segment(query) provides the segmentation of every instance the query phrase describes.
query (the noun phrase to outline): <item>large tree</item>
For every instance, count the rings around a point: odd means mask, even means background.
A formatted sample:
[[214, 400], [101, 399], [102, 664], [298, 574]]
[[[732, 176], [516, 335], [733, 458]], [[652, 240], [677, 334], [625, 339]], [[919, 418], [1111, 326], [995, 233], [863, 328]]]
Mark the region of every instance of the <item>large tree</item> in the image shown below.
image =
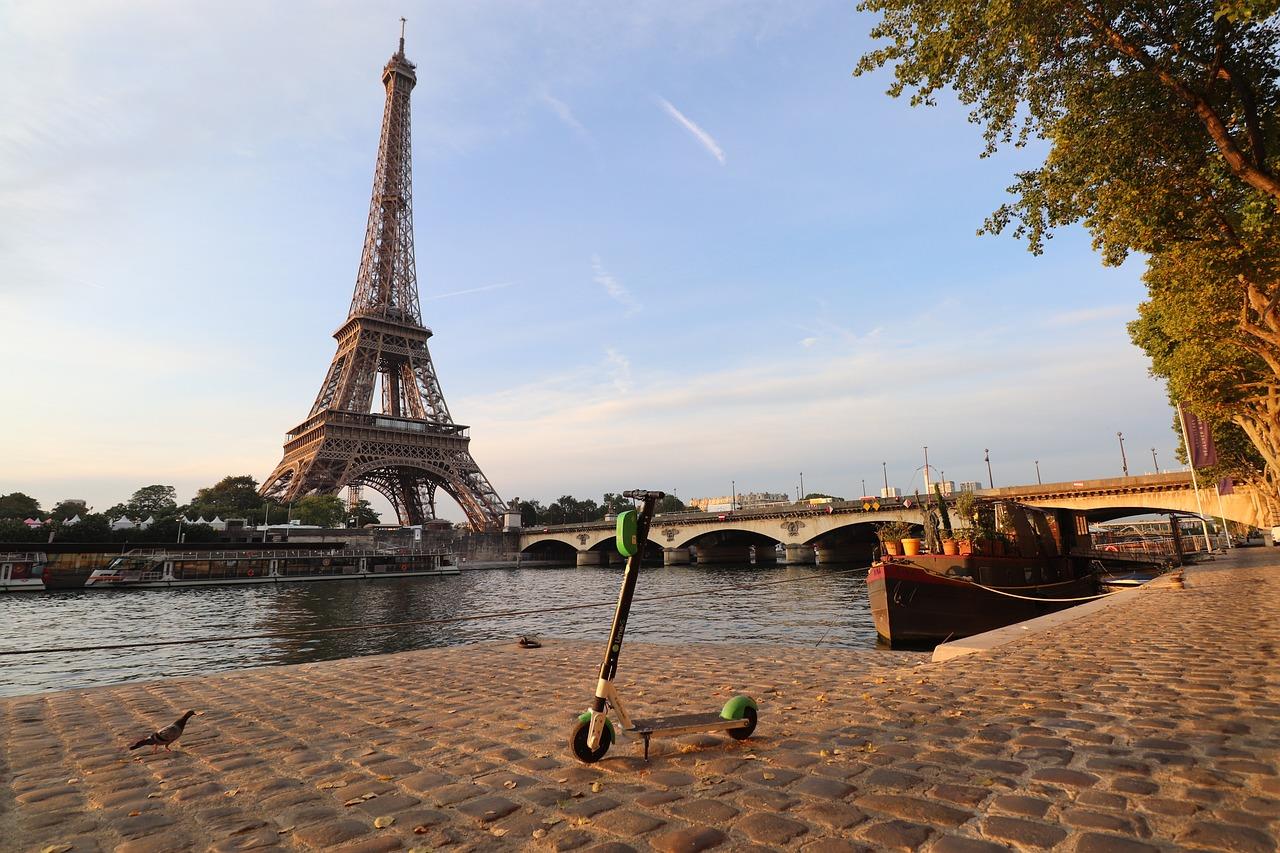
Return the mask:
[[[1107, 263], [1119, 263], [1132, 251], [1151, 256], [1146, 280], [1152, 293], [1133, 336], [1153, 358], [1154, 372], [1169, 379], [1175, 397], [1212, 416], [1229, 418], [1255, 442], [1274, 478], [1280, 476], [1280, 301], [1277, 152], [1280, 147], [1280, 32], [1276, 0], [1209, 0], [1173, 2], [1090, 0], [863, 0], [859, 8], [883, 15], [872, 34], [889, 42], [860, 59], [858, 73], [893, 65], [892, 95], [910, 94], [913, 104], [929, 104], [944, 88], [954, 91], [984, 130], [988, 154], [1007, 142], [1021, 145], [1036, 137], [1049, 143], [1044, 163], [1017, 176], [1012, 201], [993, 213], [983, 230], [997, 232], [1011, 226], [1038, 253], [1057, 226], [1082, 221]], [[1235, 377], [1241, 382], [1195, 387], [1174, 375], [1188, 372], [1165, 357], [1172, 347], [1205, 360], [1199, 373]], [[1187, 302], [1212, 303], [1207, 332], [1181, 315]]]
[[42, 515], [39, 502], [34, 498], [21, 492], [13, 492], [8, 494], [0, 495], [0, 519], [14, 519], [23, 520], [34, 517], [39, 519]]
[[62, 521], [78, 516], [82, 519], [89, 515], [90, 511], [86, 501], [81, 499], [65, 499], [58, 502], [50, 512], [50, 518], [55, 520]]
[[250, 475], [230, 475], [223, 478], [215, 484], [198, 490], [187, 511], [189, 517], [222, 518], [248, 518], [251, 512], [261, 516], [264, 501], [257, 493], [258, 482]]

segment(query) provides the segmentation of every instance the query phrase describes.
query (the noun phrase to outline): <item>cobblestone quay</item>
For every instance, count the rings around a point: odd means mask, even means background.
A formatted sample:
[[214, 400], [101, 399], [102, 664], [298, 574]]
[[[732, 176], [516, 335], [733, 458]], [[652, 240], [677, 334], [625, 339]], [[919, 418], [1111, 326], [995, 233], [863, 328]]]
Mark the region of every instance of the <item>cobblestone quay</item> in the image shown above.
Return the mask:
[[[742, 743], [711, 735], [657, 741], [647, 764], [635, 739], [624, 739], [596, 766], [579, 766], [564, 746], [572, 715], [584, 707], [594, 686], [599, 644], [549, 642], [533, 651], [506, 644], [451, 648], [0, 700], [0, 848], [6, 851], [328, 849], [375, 851], [409, 848], [597, 850], [920, 849], [949, 853], [1015, 848], [1084, 851], [1206, 850], [1273, 851], [1280, 838], [1280, 670], [1275, 655], [1280, 638], [1280, 560], [1254, 549], [1187, 574], [1185, 588], [1156, 587], [1016, 644], [940, 664], [924, 664], [924, 656], [772, 647], [628, 645], [622, 656], [620, 684], [637, 712], [713, 708], [739, 690], [761, 698], [761, 724], [754, 739]], [[172, 753], [126, 752], [129, 743], [190, 708], [202, 710]]]

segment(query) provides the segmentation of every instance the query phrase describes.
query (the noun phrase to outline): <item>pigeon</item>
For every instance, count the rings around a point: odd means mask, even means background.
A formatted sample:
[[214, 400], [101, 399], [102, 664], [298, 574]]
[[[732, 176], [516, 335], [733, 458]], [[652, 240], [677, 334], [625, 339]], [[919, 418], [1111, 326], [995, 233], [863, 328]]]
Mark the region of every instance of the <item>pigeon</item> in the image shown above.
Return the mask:
[[132, 751], [149, 744], [153, 746], [152, 752], [156, 752], [156, 747], [163, 745], [168, 752], [171, 744], [177, 741], [182, 734], [189, 718], [197, 713], [189, 709], [182, 717], [172, 724], [156, 731], [133, 744], [129, 749]]

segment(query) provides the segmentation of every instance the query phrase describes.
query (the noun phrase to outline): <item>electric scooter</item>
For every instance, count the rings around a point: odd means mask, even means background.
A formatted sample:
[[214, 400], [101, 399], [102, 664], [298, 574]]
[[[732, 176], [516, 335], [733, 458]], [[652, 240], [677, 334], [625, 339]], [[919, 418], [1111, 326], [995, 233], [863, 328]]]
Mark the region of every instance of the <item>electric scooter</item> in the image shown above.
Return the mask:
[[588, 711], [579, 716], [569, 738], [572, 753], [583, 763], [593, 763], [602, 758], [615, 740], [614, 727], [606, 712], [613, 709], [622, 724], [622, 731], [640, 735], [643, 739], [646, 761], [651, 738], [709, 731], [724, 731], [737, 740], [748, 739], [756, 728], [758, 707], [756, 701], [745, 695], [735, 696], [718, 712], [676, 714], [648, 719], [634, 719], [630, 717], [613, 683], [616, 674], [623, 638], [656, 503], [665, 495], [660, 491], [633, 490], [624, 492], [624, 497], [642, 501], [641, 511], [627, 510], [617, 516], [616, 547], [627, 560], [613, 622], [592, 705]]

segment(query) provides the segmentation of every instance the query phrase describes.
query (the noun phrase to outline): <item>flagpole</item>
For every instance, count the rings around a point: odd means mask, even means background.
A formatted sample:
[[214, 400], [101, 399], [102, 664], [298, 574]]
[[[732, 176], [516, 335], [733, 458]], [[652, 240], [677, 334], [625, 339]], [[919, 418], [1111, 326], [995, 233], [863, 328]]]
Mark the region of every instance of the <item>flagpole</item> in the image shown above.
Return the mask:
[[1220, 484], [1215, 484], [1215, 491], [1216, 493], [1220, 519], [1222, 520], [1224, 533], [1226, 534], [1226, 543], [1228, 548], [1233, 547], [1231, 536], [1223, 508]]
[[1183, 407], [1179, 402], [1178, 407], [1179, 419], [1192, 478], [1198, 513], [1202, 524], [1202, 528], [1208, 554], [1212, 552], [1210, 537], [1203, 511], [1194, 462], [1194, 453], [1189, 442]]

